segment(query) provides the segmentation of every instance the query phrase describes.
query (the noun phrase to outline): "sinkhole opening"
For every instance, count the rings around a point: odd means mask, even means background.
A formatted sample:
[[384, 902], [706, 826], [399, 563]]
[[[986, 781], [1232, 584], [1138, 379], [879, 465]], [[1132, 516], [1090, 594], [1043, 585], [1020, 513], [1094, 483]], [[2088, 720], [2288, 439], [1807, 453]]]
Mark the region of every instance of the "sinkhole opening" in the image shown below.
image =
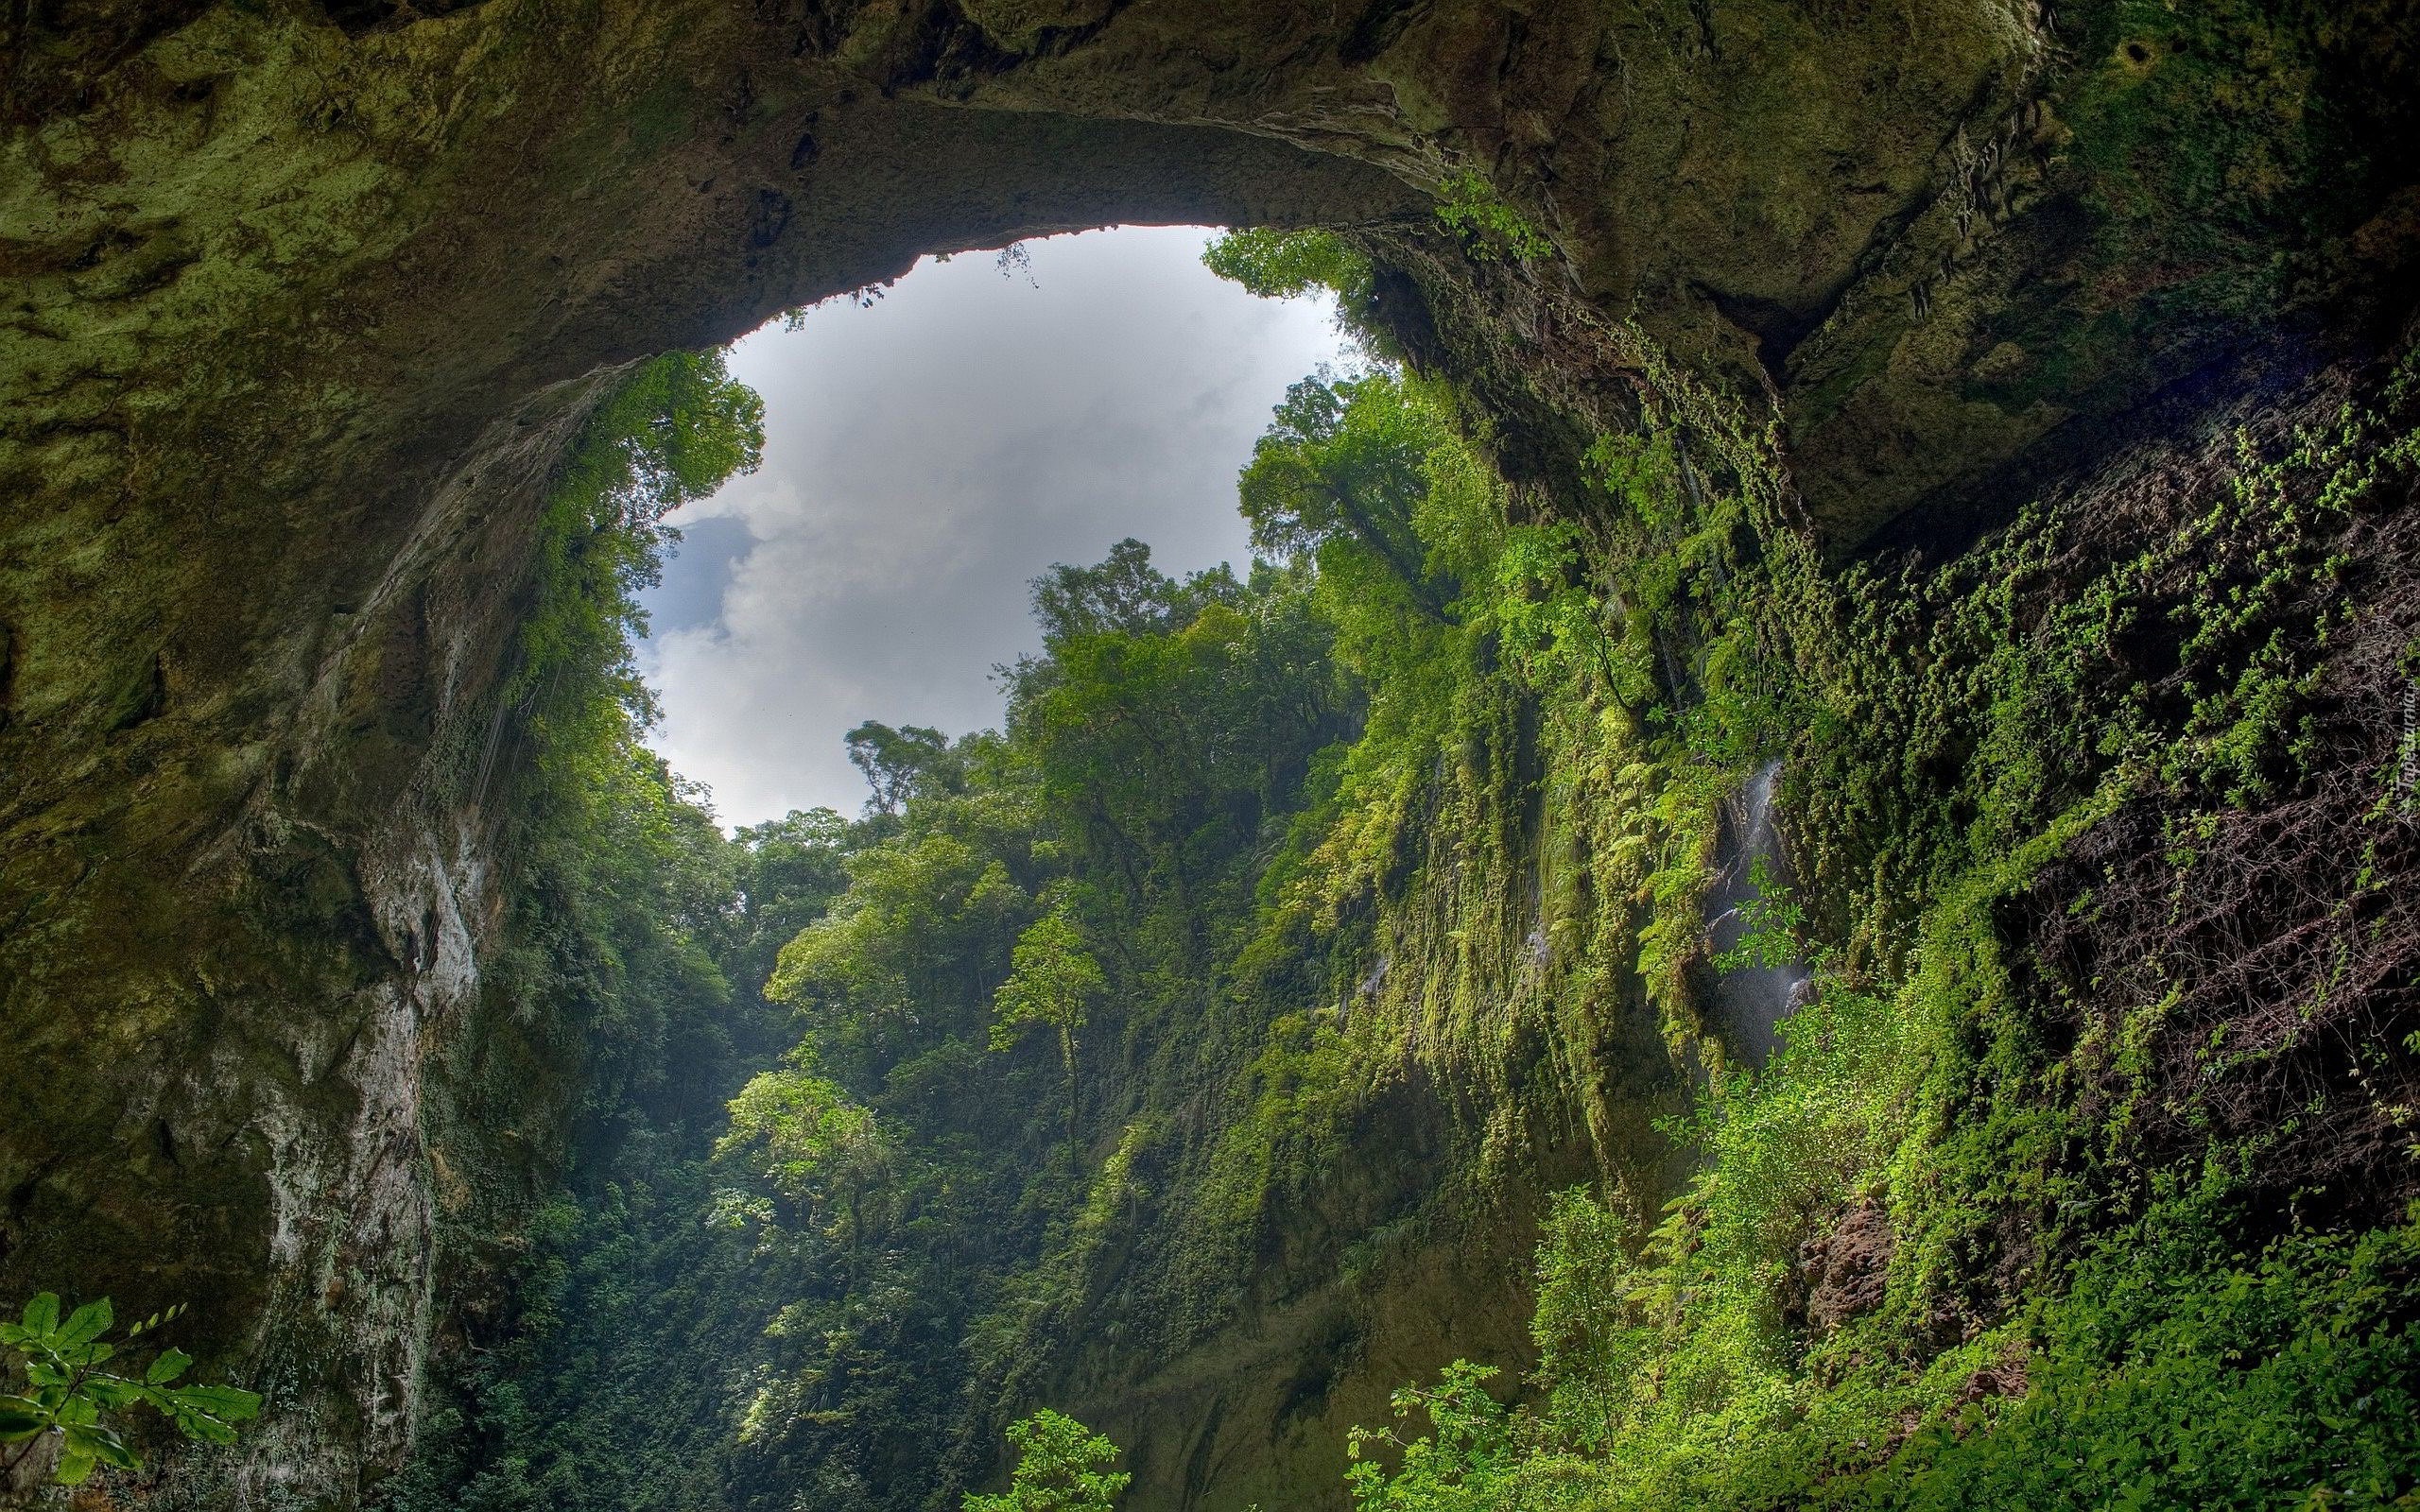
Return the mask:
[[650, 626], [636, 653], [660, 712], [648, 740], [674, 769], [704, 788], [725, 825], [747, 828], [821, 807], [853, 815], [868, 798], [870, 774], [853, 766], [848, 733], [867, 721], [959, 736], [1001, 723], [1003, 668], [1043, 648], [1031, 585], [1055, 566], [1101, 563], [1121, 541], [1144, 542], [1151, 568], [1175, 579], [1222, 568], [1248, 576], [1253, 544], [1236, 505], [1236, 477], [1291, 384], [1322, 370], [1349, 373], [1366, 362], [1322, 289], [1284, 301], [1258, 297], [1204, 266], [1217, 228], [1129, 226], [1020, 242], [1004, 250], [925, 257], [894, 284], [793, 313], [732, 344], [730, 373], [763, 398], [763, 464], [671, 514], [661, 580], [640, 596]]

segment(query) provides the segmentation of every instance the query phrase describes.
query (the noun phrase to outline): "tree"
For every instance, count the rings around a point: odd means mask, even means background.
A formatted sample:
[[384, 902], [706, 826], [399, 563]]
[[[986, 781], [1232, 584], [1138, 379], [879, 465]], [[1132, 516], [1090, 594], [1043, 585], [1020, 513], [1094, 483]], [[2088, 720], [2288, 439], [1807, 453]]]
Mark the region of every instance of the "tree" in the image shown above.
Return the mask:
[[956, 772], [949, 739], [935, 728], [909, 726], [894, 728], [878, 721], [866, 721], [849, 731], [845, 737], [849, 762], [862, 772], [873, 790], [868, 808], [882, 816], [897, 816], [911, 796], [955, 784]]
[[[1355, 1424], [1348, 1432], [1346, 1482], [1357, 1512], [1480, 1512], [1524, 1504], [1515, 1486], [1524, 1456], [1515, 1427], [1518, 1419], [1487, 1393], [1484, 1383], [1498, 1373], [1495, 1368], [1458, 1360], [1444, 1367], [1439, 1386], [1400, 1388], [1390, 1396], [1393, 1416], [1400, 1422], [1422, 1411], [1433, 1425], [1431, 1434], [1408, 1440], [1393, 1429], [1370, 1430]], [[1373, 1452], [1379, 1448], [1392, 1452], [1399, 1467], [1389, 1475]]]
[[1335, 295], [1338, 328], [1364, 351], [1373, 354], [1394, 354], [1397, 344], [1377, 319], [1377, 272], [1370, 259], [1334, 232], [1315, 230], [1287, 232], [1265, 228], [1247, 228], [1228, 232], [1212, 243], [1203, 253], [1202, 263], [1214, 273], [1262, 298], [1292, 299], [1323, 289]]
[[1413, 528], [1414, 513], [1429, 490], [1428, 457], [1443, 437], [1438, 418], [1426, 406], [1408, 402], [1399, 378], [1383, 370], [1349, 380], [1316, 375], [1292, 385], [1239, 479], [1239, 500], [1255, 549], [1281, 559], [1319, 553], [1332, 542], [1350, 539], [1377, 557], [1429, 617], [1444, 622], [1451, 589], [1433, 580], [1426, 566], [1426, 549]]
[[1201, 260], [1212, 272], [1263, 298], [1295, 298], [1321, 287], [1339, 294], [1368, 282], [1372, 272], [1368, 260], [1330, 232], [1248, 228], [1227, 232], [1205, 249]]
[[[143, 1404], [167, 1418], [181, 1435], [197, 1441], [227, 1445], [236, 1438], [235, 1423], [254, 1418], [263, 1402], [258, 1394], [230, 1386], [179, 1386], [175, 1383], [193, 1364], [191, 1357], [171, 1347], [155, 1356], [138, 1377], [100, 1370], [120, 1349], [103, 1338], [114, 1321], [108, 1297], [78, 1307], [61, 1322], [60, 1297], [43, 1292], [27, 1303], [18, 1324], [0, 1324], [0, 1344], [14, 1351], [26, 1378], [26, 1394], [0, 1397], [0, 1489], [14, 1488], [17, 1478], [35, 1464], [34, 1452], [55, 1442], [58, 1454], [53, 1477], [60, 1485], [78, 1486], [100, 1465], [126, 1470], [140, 1470], [142, 1461], [102, 1419], [103, 1414]], [[130, 1341], [178, 1316], [182, 1306], [148, 1317], [127, 1332]]]
[[731, 1129], [715, 1146], [717, 1156], [758, 1150], [760, 1170], [781, 1194], [808, 1212], [836, 1201], [844, 1212], [852, 1238], [865, 1233], [864, 1196], [886, 1176], [891, 1160], [889, 1143], [872, 1110], [851, 1100], [838, 1085], [815, 1074], [804, 1060], [795, 1057], [791, 1066], [755, 1075], [730, 1104]]
[[952, 1032], [980, 1026], [989, 989], [1030, 901], [1015, 884], [1001, 854], [1002, 833], [1023, 822], [1022, 804], [977, 794], [927, 806], [887, 840], [853, 852], [846, 861], [849, 888], [832, 909], [782, 948], [764, 993], [769, 1001], [797, 1005], [816, 1032], [828, 1074], [870, 1095], [899, 1057]]
[[1020, 1453], [1009, 1490], [997, 1497], [967, 1493], [962, 1502], [963, 1512], [1111, 1512], [1132, 1475], [1104, 1469], [1119, 1452], [1115, 1443], [1070, 1417], [1046, 1408], [1007, 1428], [1007, 1437]]
[[832, 809], [820, 808], [737, 830], [732, 839], [737, 907], [718, 937], [725, 973], [737, 990], [758, 992], [773, 971], [780, 949], [827, 910], [849, 885], [844, 861], [854, 843], [849, 822]]
[[1101, 563], [1087, 568], [1060, 563], [1030, 582], [1034, 616], [1048, 647], [1080, 636], [1113, 632], [1133, 635], [1161, 633], [1183, 627], [1209, 603], [1234, 603], [1242, 596], [1241, 587], [1223, 565], [1198, 573], [1181, 582], [1151, 567], [1150, 545], [1130, 537], [1115, 543]]
[[735, 473], [752, 472], [761, 462], [764, 405], [755, 390], [730, 378], [723, 351], [701, 352], [672, 352], [643, 366], [599, 412], [597, 422], [611, 439], [626, 471], [624, 483], [613, 490], [628, 521], [652, 523], [673, 508], [713, 494]]
[[1077, 1062], [1078, 1040], [1088, 1000], [1106, 990], [1107, 983], [1100, 966], [1083, 944], [1075, 922], [1063, 902], [1026, 929], [1011, 952], [1011, 974], [995, 992], [991, 1044], [996, 1052], [1012, 1048], [1029, 1024], [1047, 1024], [1056, 1031], [1068, 1086], [1068, 1133], [1071, 1151], [1078, 1139], [1079, 1096]]

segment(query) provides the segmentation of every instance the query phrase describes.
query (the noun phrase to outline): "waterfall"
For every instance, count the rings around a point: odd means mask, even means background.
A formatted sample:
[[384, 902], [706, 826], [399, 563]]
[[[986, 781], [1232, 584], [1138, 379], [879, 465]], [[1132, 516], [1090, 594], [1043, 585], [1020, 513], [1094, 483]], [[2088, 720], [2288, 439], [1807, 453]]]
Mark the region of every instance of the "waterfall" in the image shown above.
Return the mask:
[[[1759, 870], [1779, 888], [1789, 885], [1786, 850], [1772, 809], [1781, 764], [1775, 760], [1763, 765], [1725, 807], [1717, 839], [1716, 877], [1703, 903], [1712, 954], [1731, 950], [1748, 934], [1750, 921], [1743, 907], [1760, 897], [1755, 878]], [[1733, 1053], [1753, 1063], [1763, 1063], [1778, 1043], [1778, 1023], [1796, 1006], [1811, 978], [1806, 963], [1795, 959], [1772, 966], [1750, 965], [1714, 975], [1710, 1002], [1712, 1024]]]

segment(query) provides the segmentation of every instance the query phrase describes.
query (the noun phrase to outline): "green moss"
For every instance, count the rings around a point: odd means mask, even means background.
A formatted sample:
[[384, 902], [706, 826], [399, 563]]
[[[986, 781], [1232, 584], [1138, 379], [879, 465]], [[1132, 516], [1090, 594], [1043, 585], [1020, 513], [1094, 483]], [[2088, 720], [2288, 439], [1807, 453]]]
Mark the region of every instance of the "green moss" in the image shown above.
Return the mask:
[[[2328, 1099], [2277, 1111], [2279, 1131], [2246, 1130], [2217, 1112], [2272, 1052], [2226, 1057], [2222, 1022], [2193, 1081], [2180, 1085], [2172, 1062], [2192, 984], [2168, 970], [2073, 983], [2020, 925], [2046, 907], [2043, 879], [2132, 816], [2164, 814], [2176, 897], [2237, 811], [2309, 800], [2334, 632], [2358, 611], [2336, 544], [2415, 464], [2409, 366], [2362, 411], [2256, 448], [2106, 557], [2078, 547], [2100, 527], [2089, 516], [2038, 509], [1961, 562], [1822, 577], [1788, 550], [1722, 558], [1737, 591], [1707, 590], [1703, 568], [1673, 576], [1689, 593], [1649, 593], [1651, 626], [1685, 628], [1707, 667], [1645, 750], [1674, 844], [1651, 891], [1691, 901], [1707, 830], [1689, 773], [1755, 748], [1789, 750], [1818, 990], [1770, 1067], [1718, 1070], [1694, 1117], [1668, 1126], [1702, 1153], [1701, 1172], [1660, 1214], [1619, 1187], [1559, 1206], [1541, 1254], [1539, 1399], [1512, 1411], [1477, 1395], [1466, 1373], [1400, 1400], [1438, 1425], [1355, 1475], [1363, 1507], [1894, 1506], [2396, 1505], [2420, 1485], [2400, 1381], [2420, 1345], [2420, 1280], [2409, 1226], [2278, 1231], [2280, 1141]], [[1638, 936], [1650, 988], [1696, 940], [1693, 911], [1650, 912]], [[2360, 911], [2376, 877], [2346, 870], [2324, 915]], [[2359, 1055], [2384, 1074], [2401, 1053], [2372, 1022]], [[2306, 1014], [2344, 988], [2342, 970], [2316, 982]], [[1682, 541], [1686, 516], [1642, 541]], [[2055, 901], [2090, 920], [2091, 895]]]

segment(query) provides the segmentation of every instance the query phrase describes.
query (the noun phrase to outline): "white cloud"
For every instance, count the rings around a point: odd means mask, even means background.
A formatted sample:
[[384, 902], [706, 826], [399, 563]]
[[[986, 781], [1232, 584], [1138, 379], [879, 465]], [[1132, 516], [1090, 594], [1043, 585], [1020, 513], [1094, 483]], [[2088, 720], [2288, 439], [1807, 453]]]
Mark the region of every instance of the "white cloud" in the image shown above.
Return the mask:
[[765, 467], [674, 519], [735, 518], [753, 540], [739, 556], [712, 550], [672, 562], [651, 602], [692, 610], [666, 622], [700, 621], [719, 584], [720, 617], [662, 634], [640, 650], [666, 713], [654, 742], [679, 770], [710, 785], [725, 821], [745, 824], [819, 803], [853, 812], [865, 790], [841, 752], [842, 732], [864, 718], [937, 726], [953, 733], [997, 723], [1001, 707], [989, 670], [1039, 644], [1027, 617], [1027, 581], [1055, 561], [1094, 561], [1126, 535], [1149, 541], [1162, 569], [1178, 573], [1244, 557], [1247, 535], [1234, 509], [1234, 479], [1288, 384], [1340, 353], [1326, 309], [1306, 301], [1265, 302], [1214, 278], [1197, 260], [1209, 233], [1187, 228], [1127, 228], [1028, 244], [1033, 281], [1003, 274], [987, 254], [922, 265], [869, 309], [842, 302], [812, 311], [796, 333], [769, 326], [734, 348], [732, 370], [765, 395], [768, 433]]

